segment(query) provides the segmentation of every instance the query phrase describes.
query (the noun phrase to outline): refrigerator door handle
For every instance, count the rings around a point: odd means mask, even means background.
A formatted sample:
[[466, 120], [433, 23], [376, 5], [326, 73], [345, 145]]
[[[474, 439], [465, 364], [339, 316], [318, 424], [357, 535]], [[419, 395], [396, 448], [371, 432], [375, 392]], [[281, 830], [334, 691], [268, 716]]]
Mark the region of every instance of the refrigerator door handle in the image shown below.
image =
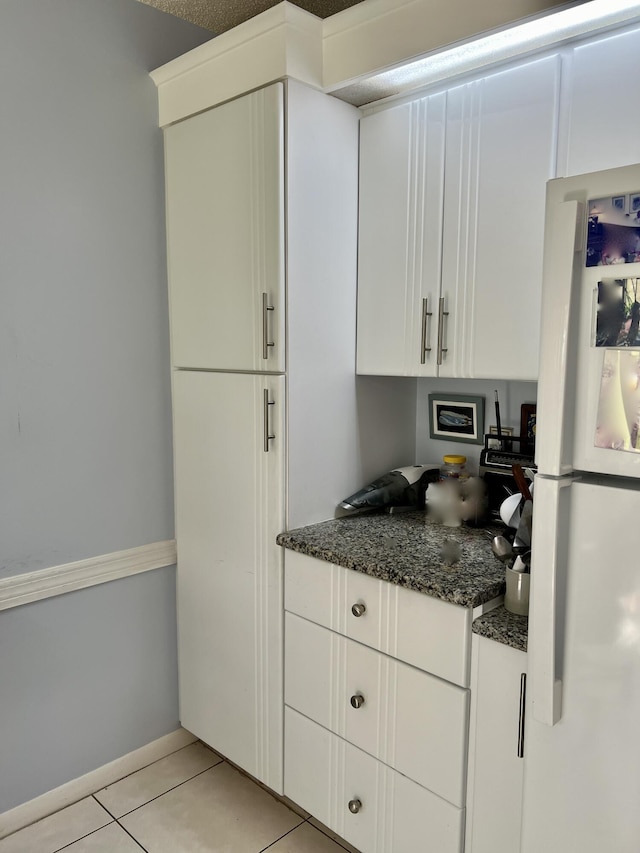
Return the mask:
[[560, 476], [572, 471], [571, 424], [571, 408], [567, 409], [567, 399], [571, 397], [569, 385], [571, 370], [568, 348], [571, 311], [576, 309], [572, 297], [573, 277], [576, 253], [582, 250], [585, 221], [583, 204], [576, 200], [548, 206], [543, 267], [543, 293], [542, 314], [543, 318], [540, 346], [540, 381], [537, 403], [538, 423], [545, 426], [537, 431], [536, 460], [539, 470], [550, 476]]
[[573, 478], [552, 479], [537, 475], [535, 479], [535, 509], [533, 523], [533, 542], [531, 570], [531, 593], [529, 623], [530, 641], [529, 648], [529, 666], [533, 716], [538, 722], [551, 726], [555, 725], [562, 717], [562, 682], [557, 673], [556, 664], [558, 657], [558, 608], [559, 570], [563, 564], [563, 551], [568, 533], [568, 494], [565, 489], [573, 484]]

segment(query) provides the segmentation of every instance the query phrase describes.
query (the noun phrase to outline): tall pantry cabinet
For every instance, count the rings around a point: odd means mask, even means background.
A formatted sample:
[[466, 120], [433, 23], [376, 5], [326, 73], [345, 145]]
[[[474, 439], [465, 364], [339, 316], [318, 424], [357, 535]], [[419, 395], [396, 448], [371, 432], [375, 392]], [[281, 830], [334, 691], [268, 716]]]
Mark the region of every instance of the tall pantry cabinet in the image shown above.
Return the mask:
[[165, 132], [168, 253], [172, 350], [176, 516], [180, 717], [183, 725], [273, 790], [283, 791], [283, 603], [282, 554], [275, 537], [287, 527], [331, 518], [336, 504], [353, 487], [358, 468], [345, 456], [355, 444], [353, 389], [356, 261], [358, 110], [291, 80], [266, 87], [168, 127]]

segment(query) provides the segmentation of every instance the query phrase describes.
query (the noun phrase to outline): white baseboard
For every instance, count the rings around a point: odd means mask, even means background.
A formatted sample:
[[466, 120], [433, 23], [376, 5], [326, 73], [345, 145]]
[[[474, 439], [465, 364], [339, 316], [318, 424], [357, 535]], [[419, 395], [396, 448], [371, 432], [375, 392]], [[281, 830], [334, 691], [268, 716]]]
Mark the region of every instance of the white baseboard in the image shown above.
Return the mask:
[[0, 580], [0, 610], [6, 609], [143, 572], [176, 564], [176, 540], [167, 540], [70, 563], [14, 576]]
[[142, 747], [19, 806], [0, 814], [0, 839], [92, 794], [128, 775], [196, 741], [197, 738], [185, 729], [181, 728]]

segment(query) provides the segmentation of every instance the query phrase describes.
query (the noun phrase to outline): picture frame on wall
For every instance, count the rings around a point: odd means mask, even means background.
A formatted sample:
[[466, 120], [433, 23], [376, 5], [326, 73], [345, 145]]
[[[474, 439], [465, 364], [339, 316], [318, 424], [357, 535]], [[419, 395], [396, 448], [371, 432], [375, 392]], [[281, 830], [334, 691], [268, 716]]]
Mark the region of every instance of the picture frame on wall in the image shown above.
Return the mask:
[[536, 404], [530, 403], [521, 404], [521, 412], [520, 435], [522, 440], [521, 447], [522, 451], [530, 452], [534, 447], [536, 435], [536, 421], [537, 417], [536, 410]]
[[626, 208], [626, 195], [612, 197], [612, 207], [616, 210], [623, 212], [625, 212]]
[[478, 444], [484, 444], [484, 408], [485, 398], [481, 396], [456, 394], [433, 393], [428, 395], [429, 407], [429, 421], [430, 435], [432, 439]]

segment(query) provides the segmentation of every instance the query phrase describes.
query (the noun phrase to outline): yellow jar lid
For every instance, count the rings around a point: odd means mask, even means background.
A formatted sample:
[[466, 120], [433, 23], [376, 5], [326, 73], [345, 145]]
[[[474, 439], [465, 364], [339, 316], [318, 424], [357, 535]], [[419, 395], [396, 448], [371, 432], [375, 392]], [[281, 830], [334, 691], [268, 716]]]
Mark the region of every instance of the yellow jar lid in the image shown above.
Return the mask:
[[466, 463], [468, 457], [461, 455], [445, 455], [443, 458], [443, 462], [446, 464], [461, 465]]

